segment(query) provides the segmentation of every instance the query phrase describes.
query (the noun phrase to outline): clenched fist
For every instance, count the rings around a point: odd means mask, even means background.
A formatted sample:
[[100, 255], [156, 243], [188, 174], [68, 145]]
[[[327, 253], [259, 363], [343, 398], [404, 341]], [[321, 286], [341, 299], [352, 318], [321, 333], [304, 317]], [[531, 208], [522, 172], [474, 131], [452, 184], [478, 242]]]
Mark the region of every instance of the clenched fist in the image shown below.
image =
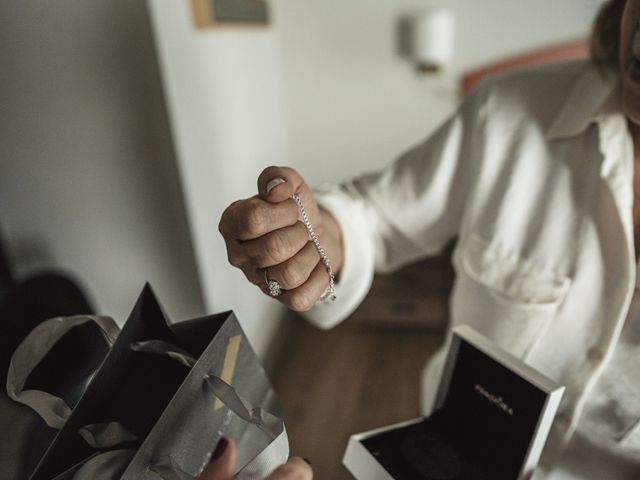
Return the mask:
[[283, 167], [267, 167], [258, 178], [258, 195], [247, 199], [234, 202], [223, 213], [218, 227], [226, 243], [229, 262], [243, 271], [248, 280], [259, 287], [266, 293], [271, 293], [266, 280], [278, 282], [283, 292], [276, 298], [295, 311], [308, 311], [323, 294], [329, 285], [329, 275], [303, 221], [299, 207], [292, 197], [297, 195], [305, 209], [319, 243], [330, 260], [334, 275], [338, 275], [343, 259], [340, 228], [334, 217], [328, 212], [320, 208], [303, 178], [294, 169]]

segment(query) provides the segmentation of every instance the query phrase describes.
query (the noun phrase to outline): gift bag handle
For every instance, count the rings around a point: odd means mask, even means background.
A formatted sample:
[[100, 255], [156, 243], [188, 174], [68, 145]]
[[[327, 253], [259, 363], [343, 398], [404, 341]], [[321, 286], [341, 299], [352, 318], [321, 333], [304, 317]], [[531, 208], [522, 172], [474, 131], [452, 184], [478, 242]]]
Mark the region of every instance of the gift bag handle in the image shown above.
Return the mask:
[[43, 322], [31, 331], [14, 352], [11, 359], [7, 375], [7, 392], [10, 398], [29, 407], [39, 414], [48, 426], [58, 429], [62, 427], [71, 414], [71, 409], [62, 398], [40, 390], [24, 390], [25, 383], [31, 373], [53, 347], [68, 331], [77, 326], [90, 322], [96, 323], [103, 333], [109, 344], [113, 345], [120, 332], [118, 325], [112, 318], [104, 316], [83, 315], [68, 317], [56, 317]]
[[[216, 375], [208, 373], [203, 380], [205, 387], [234, 413], [245, 421], [254, 424], [273, 440], [282, 433], [284, 425], [281, 419], [265, 411], [261, 408], [252, 406], [249, 402], [242, 398], [234, 388]], [[159, 340], [133, 342], [130, 347], [133, 351], [145, 352], [160, 355], [166, 355], [189, 368], [193, 367], [197, 361], [189, 353], [169, 343]]]
[[[238, 393], [234, 388], [219, 377], [209, 372], [203, 379], [203, 387], [208, 394], [217, 398], [233, 412], [245, 421], [254, 425], [261, 430], [271, 439], [271, 443], [258, 456], [253, 459], [236, 474], [236, 478], [246, 480], [255, 480], [262, 479], [262, 473], [272, 471], [287, 460], [289, 452], [288, 436], [283, 420], [259, 407], [255, 407]], [[189, 353], [175, 346], [160, 340], [151, 340], [131, 343], [130, 349], [136, 351], [168, 356], [189, 368], [193, 367], [197, 361]], [[171, 458], [151, 466], [150, 469], [164, 480], [192, 480], [194, 477], [185, 472]]]
[[[209, 393], [222, 400], [227, 407], [246, 422], [254, 424], [270, 437], [272, 441], [266, 448], [239, 471], [234, 478], [244, 480], [262, 480], [265, 472], [271, 472], [288, 459], [289, 453], [289, 446], [288, 437], [284, 423], [281, 419], [257, 407], [253, 407], [250, 403], [241, 397], [233, 387], [216, 376], [208, 374], [204, 379], [204, 384]], [[195, 480], [193, 476], [183, 471], [173, 458], [169, 458], [163, 462], [150, 466], [150, 470], [164, 480]]]

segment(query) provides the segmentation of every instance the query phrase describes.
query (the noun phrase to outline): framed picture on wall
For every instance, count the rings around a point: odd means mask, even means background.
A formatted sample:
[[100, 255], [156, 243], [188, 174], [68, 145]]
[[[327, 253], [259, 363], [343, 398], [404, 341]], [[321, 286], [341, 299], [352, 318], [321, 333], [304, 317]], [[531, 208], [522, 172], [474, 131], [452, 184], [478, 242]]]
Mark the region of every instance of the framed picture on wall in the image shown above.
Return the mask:
[[269, 17], [268, 6], [265, 0], [191, 0], [192, 4], [194, 22], [197, 28], [207, 28], [221, 26], [255, 26], [262, 27], [268, 25], [269, 21]]

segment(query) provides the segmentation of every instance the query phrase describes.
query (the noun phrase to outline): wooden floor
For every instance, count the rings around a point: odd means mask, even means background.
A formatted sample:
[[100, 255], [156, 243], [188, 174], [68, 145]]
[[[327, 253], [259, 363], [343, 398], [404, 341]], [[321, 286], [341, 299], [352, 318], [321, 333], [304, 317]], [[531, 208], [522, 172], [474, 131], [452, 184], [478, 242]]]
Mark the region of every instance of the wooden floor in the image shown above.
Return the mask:
[[421, 373], [426, 361], [442, 343], [444, 330], [448, 317], [448, 300], [454, 276], [449, 259], [453, 245], [449, 245], [439, 256], [409, 265], [390, 275], [376, 275], [368, 296], [356, 311], [342, 324], [329, 331], [318, 330], [299, 317], [292, 314], [283, 325], [280, 345], [272, 352], [269, 371], [272, 382], [283, 403], [285, 423], [288, 431], [292, 454], [308, 458], [313, 463], [316, 480], [346, 480], [352, 478], [341, 463], [349, 435], [417, 417], [419, 413], [419, 389]]
[[339, 480], [352, 478], [341, 462], [349, 436], [354, 433], [413, 418], [419, 414], [419, 382], [421, 371], [425, 363], [442, 341], [441, 329], [409, 327], [398, 328], [382, 323], [371, 325], [354, 318], [329, 331], [321, 331], [312, 327], [302, 319], [292, 315], [283, 330], [286, 334], [270, 371], [270, 377], [283, 403], [285, 423], [288, 431], [292, 455], [307, 457], [313, 465], [316, 480]]

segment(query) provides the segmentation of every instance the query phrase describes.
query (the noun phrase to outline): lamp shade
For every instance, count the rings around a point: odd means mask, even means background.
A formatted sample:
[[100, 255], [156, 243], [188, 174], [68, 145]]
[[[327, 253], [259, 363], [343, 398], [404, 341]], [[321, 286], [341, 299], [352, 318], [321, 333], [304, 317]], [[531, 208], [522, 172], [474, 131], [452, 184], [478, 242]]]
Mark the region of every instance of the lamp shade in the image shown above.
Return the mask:
[[449, 64], [453, 58], [455, 46], [455, 17], [452, 11], [442, 8], [433, 8], [425, 11], [415, 16], [412, 27], [412, 40], [411, 51], [413, 59], [418, 65], [427, 66], [432, 66], [440, 68]]

